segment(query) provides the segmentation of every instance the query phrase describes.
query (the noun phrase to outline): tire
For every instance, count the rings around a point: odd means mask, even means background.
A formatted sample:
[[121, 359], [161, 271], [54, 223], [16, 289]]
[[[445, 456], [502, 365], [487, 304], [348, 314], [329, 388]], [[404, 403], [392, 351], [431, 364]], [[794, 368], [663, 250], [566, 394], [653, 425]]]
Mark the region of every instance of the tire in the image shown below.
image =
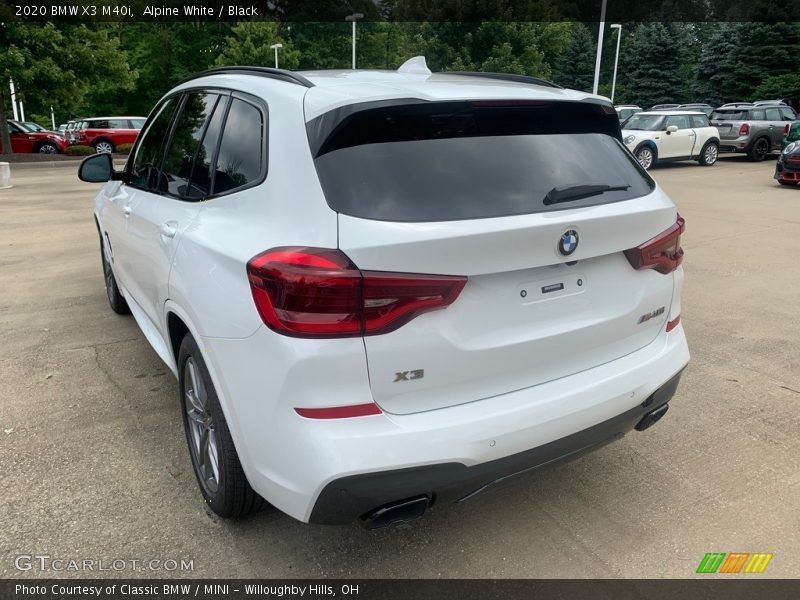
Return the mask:
[[59, 154], [60, 152], [57, 146], [49, 142], [41, 143], [37, 148], [36, 152], [44, 154]]
[[701, 150], [698, 161], [701, 166], [712, 166], [718, 161], [719, 148], [718, 143], [708, 140]]
[[768, 154], [770, 149], [770, 141], [765, 137], [761, 137], [754, 141], [747, 153], [749, 160], [755, 162], [759, 162], [764, 160]]
[[243, 517], [259, 512], [265, 501], [251, 488], [244, 473], [216, 393], [200, 350], [191, 334], [186, 334], [181, 344], [178, 357], [180, 397], [185, 434], [192, 464], [201, 492], [209, 508], [220, 517], [227, 518]]
[[105, 247], [101, 238], [100, 243], [101, 255], [106, 291], [110, 306], [114, 312], [120, 315], [126, 315], [130, 314], [130, 309], [125, 299], [122, 295], [117, 285], [110, 260], [108, 259]]
[[657, 151], [648, 145], [643, 145], [635, 149], [634, 156], [641, 166], [646, 170], [648, 170], [657, 163]]
[[104, 153], [112, 153], [116, 150], [114, 145], [111, 141], [104, 139], [100, 139], [93, 144], [97, 154]]

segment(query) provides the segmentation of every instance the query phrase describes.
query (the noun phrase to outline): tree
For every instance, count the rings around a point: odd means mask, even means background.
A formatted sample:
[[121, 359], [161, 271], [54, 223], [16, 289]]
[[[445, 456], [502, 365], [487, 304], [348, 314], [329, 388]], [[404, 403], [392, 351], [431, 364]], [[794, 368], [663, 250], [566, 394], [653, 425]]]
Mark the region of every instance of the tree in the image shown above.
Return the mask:
[[722, 23], [704, 46], [699, 57], [693, 88], [695, 99], [699, 101], [704, 101], [714, 106], [718, 106], [729, 99], [724, 89], [734, 76], [730, 58], [731, 53], [738, 43], [738, 30], [736, 24]]
[[279, 67], [287, 69], [296, 69], [299, 63], [299, 52], [281, 35], [279, 23], [274, 22], [243, 22], [238, 24], [231, 29], [231, 36], [226, 37], [224, 41], [224, 48], [214, 63], [220, 66], [231, 65], [245, 65], [274, 66], [275, 55], [271, 45], [278, 43], [284, 45], [279, 51]]
[[620, 99], [624, 98], [626, 102], [634, 102], [645, 108], [658, 103], [683, 102], [687, 95], [686, 83], [681, 74], [681, 53], [678, 40], [674, 31], [661, 23], [655, 22], [637, 26], [621, 60], [626, 83], [620, 89]]
[[[131, 90], [136, 76], [128, 67], [127, 56], [120, 48], [118, 40], [110, 35], [107, 26], [68, 25], [56, 26], [51, 23], [29, 24], [16, 22], [4, 25], [0, 47], [0, 78], [4, 84], [12, 76], [18, 93], [18, 100], [24, 102], [29, 114], [49, 114], [51, 105], [60, 114], [74, 114], [84, 106], [84, 101], [91, 90], [103, 90], [116, 87]], [[0, 122], [0, 139], [7, 140], [7, 123], [4, 118]], [[10, 151], [10, 144], [4, 144], [5, 151]]]
[[567, 88], [591, 92], [593, 84], [593, 75], [595, 59], [595, 43], [589, 30], [585, 25], [578, 23], [573, 27], [570, 37], [563, 54], [555, 62], [556, 67], [555, 82]]

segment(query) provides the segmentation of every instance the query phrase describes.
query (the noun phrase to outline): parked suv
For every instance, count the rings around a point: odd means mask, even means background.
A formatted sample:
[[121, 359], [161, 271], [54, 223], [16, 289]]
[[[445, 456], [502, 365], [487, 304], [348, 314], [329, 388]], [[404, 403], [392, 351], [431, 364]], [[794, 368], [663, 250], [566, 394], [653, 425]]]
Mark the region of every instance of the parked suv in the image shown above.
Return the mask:
[[[54, 154], [63, 153], [68, 146], [67, 139], [56, 133], [47, 131], [38, 132], [29, 130], [23, 123], [17, 121], [9, 120], [7, 121], [11, 145], [13, 153], [31, 153]], [[0, 153], [2, 153], [2, 144], [0, 141]]]
[[717, 108], [711, 115], [711, 124], [717, 128], [720, 134], [720, 151], [745, 153], [751, 161], [762, 161], [770, 152], [780, 151], [784, 135], [788, 133], [791, 122], [796, 118], [794, 110], [789, 106], [777, 103], [758, 106], [744, 103], [733, 103]]
[[146, 119], [142, 117], [101, 117], [103, 118], [82, 119], [72, 131], [73, 144], [87, 145], [94, 147], [98, 153], [113, 153], [120, 144], [132, 144], [136, 139]]
[[670, 110], [640, 112], [632, 116], [623, 126], [623, 142], [631, 152], [644, 169], [648, 169], [660, 162], [673, 161], [696, 160], [701, 166], [711, 166], [717, 162], [719, 147], [719, 134], [716, 128], [711, 126], [707, 116], [701, 112]]
[[672, 202], [623, 147], [616, 112], [606, 98], [560, 88], [539, 79], [491, 74], [432, 74], [418, 57], [394, 72], [322, 71], [299, 73], [260, 67], [230, 67], [204, 72], [175, 86], [154, 108], [123, 172], [114, 172], [109, 154], [90, 156], [79, 168], [83, 181], [106, 181], [94, 203], [107, 295], [114, 312], [131, 312], [153, 348], [176, 375], [191, 460], [205, 501], [221, 516], [238, 516], [257, 510], [263, 499], [302, 522], [345, 523], [359, 517], [374, 528], [419, 516], [432, 504], [467, 498], [508, 477], [600, 446], [633, 429], [645, 429], [664, 415], [689, 356], [680, 320], [684, 223]]

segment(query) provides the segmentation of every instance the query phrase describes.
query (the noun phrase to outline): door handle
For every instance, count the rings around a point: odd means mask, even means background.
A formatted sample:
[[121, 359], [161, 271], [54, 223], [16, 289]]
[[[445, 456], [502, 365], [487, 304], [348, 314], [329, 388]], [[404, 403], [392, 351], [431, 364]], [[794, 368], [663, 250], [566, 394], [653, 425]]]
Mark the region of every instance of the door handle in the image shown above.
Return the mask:
[[177, 232], [178, 223], [174, 221], [169, 221], [161, 225], [160, 232], [163, 237], [170, 238], [174, 238]]
[[123, 215], [128, 218], [132, 212], [132, 207], [129, 205], [127, 205], [122, 208]]

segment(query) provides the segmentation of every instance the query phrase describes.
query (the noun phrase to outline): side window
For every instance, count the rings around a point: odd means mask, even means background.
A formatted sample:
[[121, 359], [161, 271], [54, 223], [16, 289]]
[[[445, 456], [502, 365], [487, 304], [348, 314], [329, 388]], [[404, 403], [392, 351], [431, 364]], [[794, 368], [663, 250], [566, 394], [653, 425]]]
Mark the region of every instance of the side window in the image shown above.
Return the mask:
[[761, 121], [766, 120], [765, 111], [764, 109], [753, 109], [751, 112], [751, 116], [750, 118], [754, 120], [759, 120]]
[[709, 121], [707, 117], [702, 115], [692, 115], [691, 117], [692, 127], [694, 128], [709, 127]]
[[81, 129], [92, 128], [106, 129], [110, 128], [109, 121], [107, 120], [96, 120], [98, 121], [83, 122]]
[[189, 183], [196, 154], [205, 130], [206, 122], [216, 106], [219, 95], [205, 92], [193, 92], [186, 95], [185, 101], [179, 115], [176, 120], [174, 130], [167, 150], [164, 155], [162, 174], [158, 182], [157, 191], [188, 199], [199, 199], [196, 194], [189, 193]]
[[216, 164], [213, 187], [213, 193], [218, 194], [239, 188], [259, 179], [263, 174], [266, 167], [264, 151], [265, 122], [263, 112], [251, 103], [233, 97], [225, 124]]
[[766, 116], [766, 120], [771, 121], [781, 121], [783, 120], [779, 110], [776, 106], [775, 108], [766, 108], [765, 110]]
[[211, 194], [212, 163], [219, 140], [222, 127], [229, 101], [229, 97], [223, 96], [219, 100], [209, 121], [201, 144], [195, 157], [188, 189], [187, 196], [192, 199], [200, 199]]
[[128, 123], [126, 119], [113, 119], [108, 121], [108, 127], [114, 129], [121, 129], [128, 128]]
[[673, 115], [666, 118], [665, 128], [674, 125], [678, 127], [678, 129], [689, 129], [689, 119], [687, 115]]
[[145, 121], [144, 119], [131, 119], [127, 122], [129, 123], [129, 128], [141, 130], [144, 125]]
[[153, 189], [158, 179], [158, 171], [160, 167], [162, 156], [162, 151], [176, 105], [180, 97], [174, 97], [165, 101], [161, 106], [157, 114], [146, 130], [140, 135], [139, 140], [131, 169], [131, 178], [130, 185], [144, 189]]
[[795, 121], [795, 115], [791, 108], [785, 107], [780, 107], [780, 111], [784, 121]]

